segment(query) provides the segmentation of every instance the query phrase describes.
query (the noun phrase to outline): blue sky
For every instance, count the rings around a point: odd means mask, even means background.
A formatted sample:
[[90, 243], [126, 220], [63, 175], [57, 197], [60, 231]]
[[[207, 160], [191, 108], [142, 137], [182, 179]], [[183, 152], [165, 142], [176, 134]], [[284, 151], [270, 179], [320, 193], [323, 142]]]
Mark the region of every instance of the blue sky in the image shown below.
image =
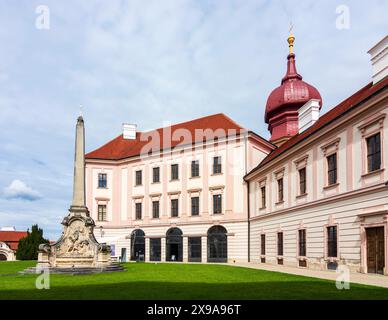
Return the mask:
[[[2, 0], [0, 4], [0, 175], [0, 226], [10, 225], [22, 230], [37, 222], [43, 228], [47, 237], [55, 240], [61, 233], [60, 223], [70, 204], [72, 189], [74, 127], [80, 104], [84, 106], [83, 112], [86, 126], [86, 146], [89, 151], [120, 134], [122, 122], [137, 123], [140, 131], [159, 127], [166, 121], [178, 122], [222, 111], [240, 124], [266, 137], [268, 133], [263, 117], [266, 100], [271, 90], [278, 86], [286, 68], [287, 38], [290, 19], [294, 25], [296, 59], [298, 72], [310, 83], [318, 88], [323, 98], [325, 112], [370, 81], [371, 67], [367, 51], [388, 31], [388, 2], [384, 0], [354, 1], [270, 1], [249, 0], [231, 1], [226, 0], [126, 1], [24, 1]], [[36, 7], [42, 4], [50, 9], [50, 29], [36, 29]], [[338, 29], [336, 8], [344, 4], [349, 10], [350, 24], [348, 29]]]

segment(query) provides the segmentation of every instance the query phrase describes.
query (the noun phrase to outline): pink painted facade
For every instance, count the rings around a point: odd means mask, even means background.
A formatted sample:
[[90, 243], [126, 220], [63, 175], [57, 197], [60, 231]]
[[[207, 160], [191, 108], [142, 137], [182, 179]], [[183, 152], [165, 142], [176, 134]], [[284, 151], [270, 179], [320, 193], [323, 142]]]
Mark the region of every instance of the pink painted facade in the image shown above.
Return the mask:
[[[330, 269], [343, 265], [356, 272], [388, 273], [388, 139], [388, 101], [387, 86], [388, 36], [370, 51], [374, 68], [373, 81], [321, 116], [317, 117], [322, 102], [318, 91], [306, 96], [299, 91], [288, 90], [280, 99], [272, 94], [268, 100], [266, 118], [277, 146], [253, 133], [242, 128], [222, 114], [215, 115], [172, 126], [167, 131], [186, 130], [192, 134], [196, 128], [207, 129], [211, 131], [237, 129], [237, 135], [221, 134], [218, 138], [204, 139], [191, 138], [189, 142], [178, 144], [168, 140], [152, 154], [140, 154], [145, 147], [137, 133], [133, 141], [128, 141], [120, 136], [86, 156], [87, 180], [87, 204], [97, 224], [96, 235], [99, 241], [113, 245], [116, 256], [124, 260], [137, 259], [140, 252], [146, 261], [176, 260], [180, 261], [273, 263], [303, 268]], [[292, 89], [296, 82], [308, 91], [310, 86], [302, 83], [289, 56], [288, 71], [284, 81]], [[100, 174], [107, 176], [106, 187], [98, 188]], [[214, 172], [214, 160], [218, 156], [220, 160], [220, 172]], [[192, 174], [192, 161], [198, 161], [198, 176]], [[159, 168], [160, 180], [154, 181], [154, 168]], [[292, 130], [283, 135], [280, 129], [292, 125]], [[292, 101], [292, 122], [288, 122], [290, 101]], [[178, 179], [173, 178], [173, 166], [178, 168]], [[154, 202], [158, 203], [158, 217], [154, 216]], [[199, 214], [193, 214], [193, 207], [196, 200]], [[106, 209], [102, 220], [99, 211], [101, 206]], [[163, 129], [153, 131], [157, 136]]]
[[[266, 234], [266, 263], [277, 263], [277, 241], [276, 236], [279, 231], [283, 232], [283, 251], [282, 260], [285, 265], [298, 266], [301, 259], [307, 260], [307, 266], [311, 268], [326, 269], [330, 261], [346, 265], [355, 271], [367, 272], [367, 246], [365, 232], [365, 228], [380, 226], [387, 230], [388, 204], [388, 180], [386, 151], [388, 147], [388, 97], [387, 90], [384, 89], [354, 109], [309, 136], [285, 151], [277, 158], [250, 173], [246, 178], [250, 186], [251, 240], [251, 261], [260, 262], [262, 257], [260, 250], [261, 235]], [[381, 141], [381, 166], [378, 170], [369, 171], [367, 165], [367, 155], [366, 144], [367, 138], [380, 133]], [[337, 226], [337, 253], [335, 257], [329, 257], [327, 247], [327, 231], [329, 226]], [[337, 160], [337, 183], [328, 184], [328, 163], [327, 157], [331, 155], [335, 155]], [[306, 229], [306, 257], [300, 257], [298, 253], [298, 229]], [[300, 193], [300, 178], [298, 174], [300, 169], [306, 169], [306, 192]], [[278, 200], [278, 179], [283, 179], [284, 189], [283, 201]], [[265, 209], [261, 204], [261, 187], [265, 187], [267, 199]], [[388, 265], [387, 254], [385, 254], [385, 266]], [[385, 253], [388, 245], [385, 235]], [[387, 274], [386, 266], [383, 273]]]
[[[207, 243], [207, 233], [212, 226], [222, 226], [227, 232], [227, 261], [248, 261], [247, 237], [248, 220], [247, 215], [247, 186], [242, 177], [267, 155], [275, 147], [255, 134], [244, 130], [236, 136], [220, 138], [199, 143], [193, 148], [191, 144], [180, 146], [158, 152], [152, 156], [138, 155], [130, 158], [118, 160], [92, 159], [88, 155], [86, 161], [87, 205], [97, 225], [96, 236], [100, 242], [107, 242], [115, 247], [115, 256], [125, 256], [128, 261], [136, 250], [131, 236], [136, 229], [144, 232], [144, 259], [150, 261], [150, 239], [161, 239], [160, 248], [160, 262], [168, 259], [166, 251], [166, 235], [169, 229], [178, 228], [182, 233], [182, 261], [189, 261], [188, 238], [201, 238], [201, 261], [207, 261], [208, 254]], [[221, 195], [221, 213], [214, 213], [214, 195]], [[213, 173], [213, 157], [221, 157], [221, 172]], [[192, 197], [199, 198], [199, 215], [192, 215]], [[105, 188], [98, 188], [98, 177], [101, 173], [106, 174], [107, 183]], [[199, 175], [193, 177], [191, 171], [192, 161], [198, 161]], [[178, 200], [178, 212], [176, 217], [172, 216], [172, 200]], [[106, 206], [106, 218], [102, 220], [98, 215], [100, 205]], [[159, 168], [159, 182], [153, 182], [153, 168]], [[153, 217], [153, 202], [158, 202], [159, 214], [157, 218]], [[172, 165], [178, 165], [178, 179], [172, 178]], [[141, 218], [136, 216], [136, 205], [142, 208]], [[141, 183], [136, 184], [136, 172], [141, 172]]]

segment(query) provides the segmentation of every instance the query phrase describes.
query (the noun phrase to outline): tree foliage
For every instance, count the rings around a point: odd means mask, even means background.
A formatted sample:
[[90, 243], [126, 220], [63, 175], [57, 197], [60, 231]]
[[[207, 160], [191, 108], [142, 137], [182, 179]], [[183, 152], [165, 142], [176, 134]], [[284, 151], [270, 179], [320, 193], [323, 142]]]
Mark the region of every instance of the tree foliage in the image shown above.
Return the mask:
[[16, 258], [19, 260], [38, 260], [38, 250], [40, 244], [49, 243], [49, 241], [43, 237], [43, 230], [38, 227], [38, 225], [32, 225], [31, 232], [27, 231], [27, 236], [19, 240], [18, 248], [16, 254]]

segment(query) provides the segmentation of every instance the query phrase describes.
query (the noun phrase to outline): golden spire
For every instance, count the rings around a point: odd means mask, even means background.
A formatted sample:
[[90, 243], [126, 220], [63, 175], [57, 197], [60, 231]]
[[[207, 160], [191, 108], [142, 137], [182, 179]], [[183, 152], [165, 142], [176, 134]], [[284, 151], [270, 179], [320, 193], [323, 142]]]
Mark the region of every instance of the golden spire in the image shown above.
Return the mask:
[[292, 32], [293, 28], [293, 26], [292, 22], [290, 22], [289, 35], [289, 37], [287, 39], [289, 46], [289, 54], [293, 54], [293, 50], [294, 42], [295, 38]]

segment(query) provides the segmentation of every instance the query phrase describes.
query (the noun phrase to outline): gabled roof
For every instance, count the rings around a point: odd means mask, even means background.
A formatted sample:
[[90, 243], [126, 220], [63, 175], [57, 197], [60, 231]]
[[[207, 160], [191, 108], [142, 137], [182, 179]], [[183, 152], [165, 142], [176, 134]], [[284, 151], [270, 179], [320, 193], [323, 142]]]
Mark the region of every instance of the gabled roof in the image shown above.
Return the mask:
[[16, 250], [17, 249], [19, 240], [27, 236], [27, 232], [21, 231], [0, 231], [0, 242], [5, 242], [12, 250]]
[[[238, 135], [247, 131], [223, 113], [219, 113], [185, 122], [147, 132], [144, 134], [157, 134], [160, 138], [160, 146], [152, 151], [164, 150], [175, 147], [179, 144], [184, 144], [184, 140], [180, 135], [178, 129], [186, 129], [189, 133], [195, 143], [205, 140], [213, 140], [214, 135], [218, 138], [228, 136], [228, 130], [236, 130], [235, 134]], [[137, 131], [136, 139], [132, 140], [124, 139], [122, 134], [101, 147], [93, 151], [86, 154], [86, 159], [115, 160], [119, 160], [140, 155], [144, 150], [143, 148], [150, 142], [146, 141], [141, 141], [141, 133]], [[171, 129], [170, 139], [163, 141], [163, 133], [169, 132]], [[196, 130], [204, 130], [205, 136], [196, 137]], [[261, 138], [264, 142], [268, 143], [265, 139]], [[174, 138], [174, 132], [178, 136]]]
[[388, 77], [376, 84], [370, 83], [336, 106], [321, 116], [317, 122], [309, 128], [300, 134], [295, 135], [282, 145], [269, 154], [266, 158], [263, 159], [261, 163], [249, 172], [245, 177], [250, 175], [287, 151], [291, 149], [296, 145], [306, 139], [320, 130], [330, 123], [346, 114], [349, 111], [355, 108], [370, 97], [387, 88], [388, 84]]

